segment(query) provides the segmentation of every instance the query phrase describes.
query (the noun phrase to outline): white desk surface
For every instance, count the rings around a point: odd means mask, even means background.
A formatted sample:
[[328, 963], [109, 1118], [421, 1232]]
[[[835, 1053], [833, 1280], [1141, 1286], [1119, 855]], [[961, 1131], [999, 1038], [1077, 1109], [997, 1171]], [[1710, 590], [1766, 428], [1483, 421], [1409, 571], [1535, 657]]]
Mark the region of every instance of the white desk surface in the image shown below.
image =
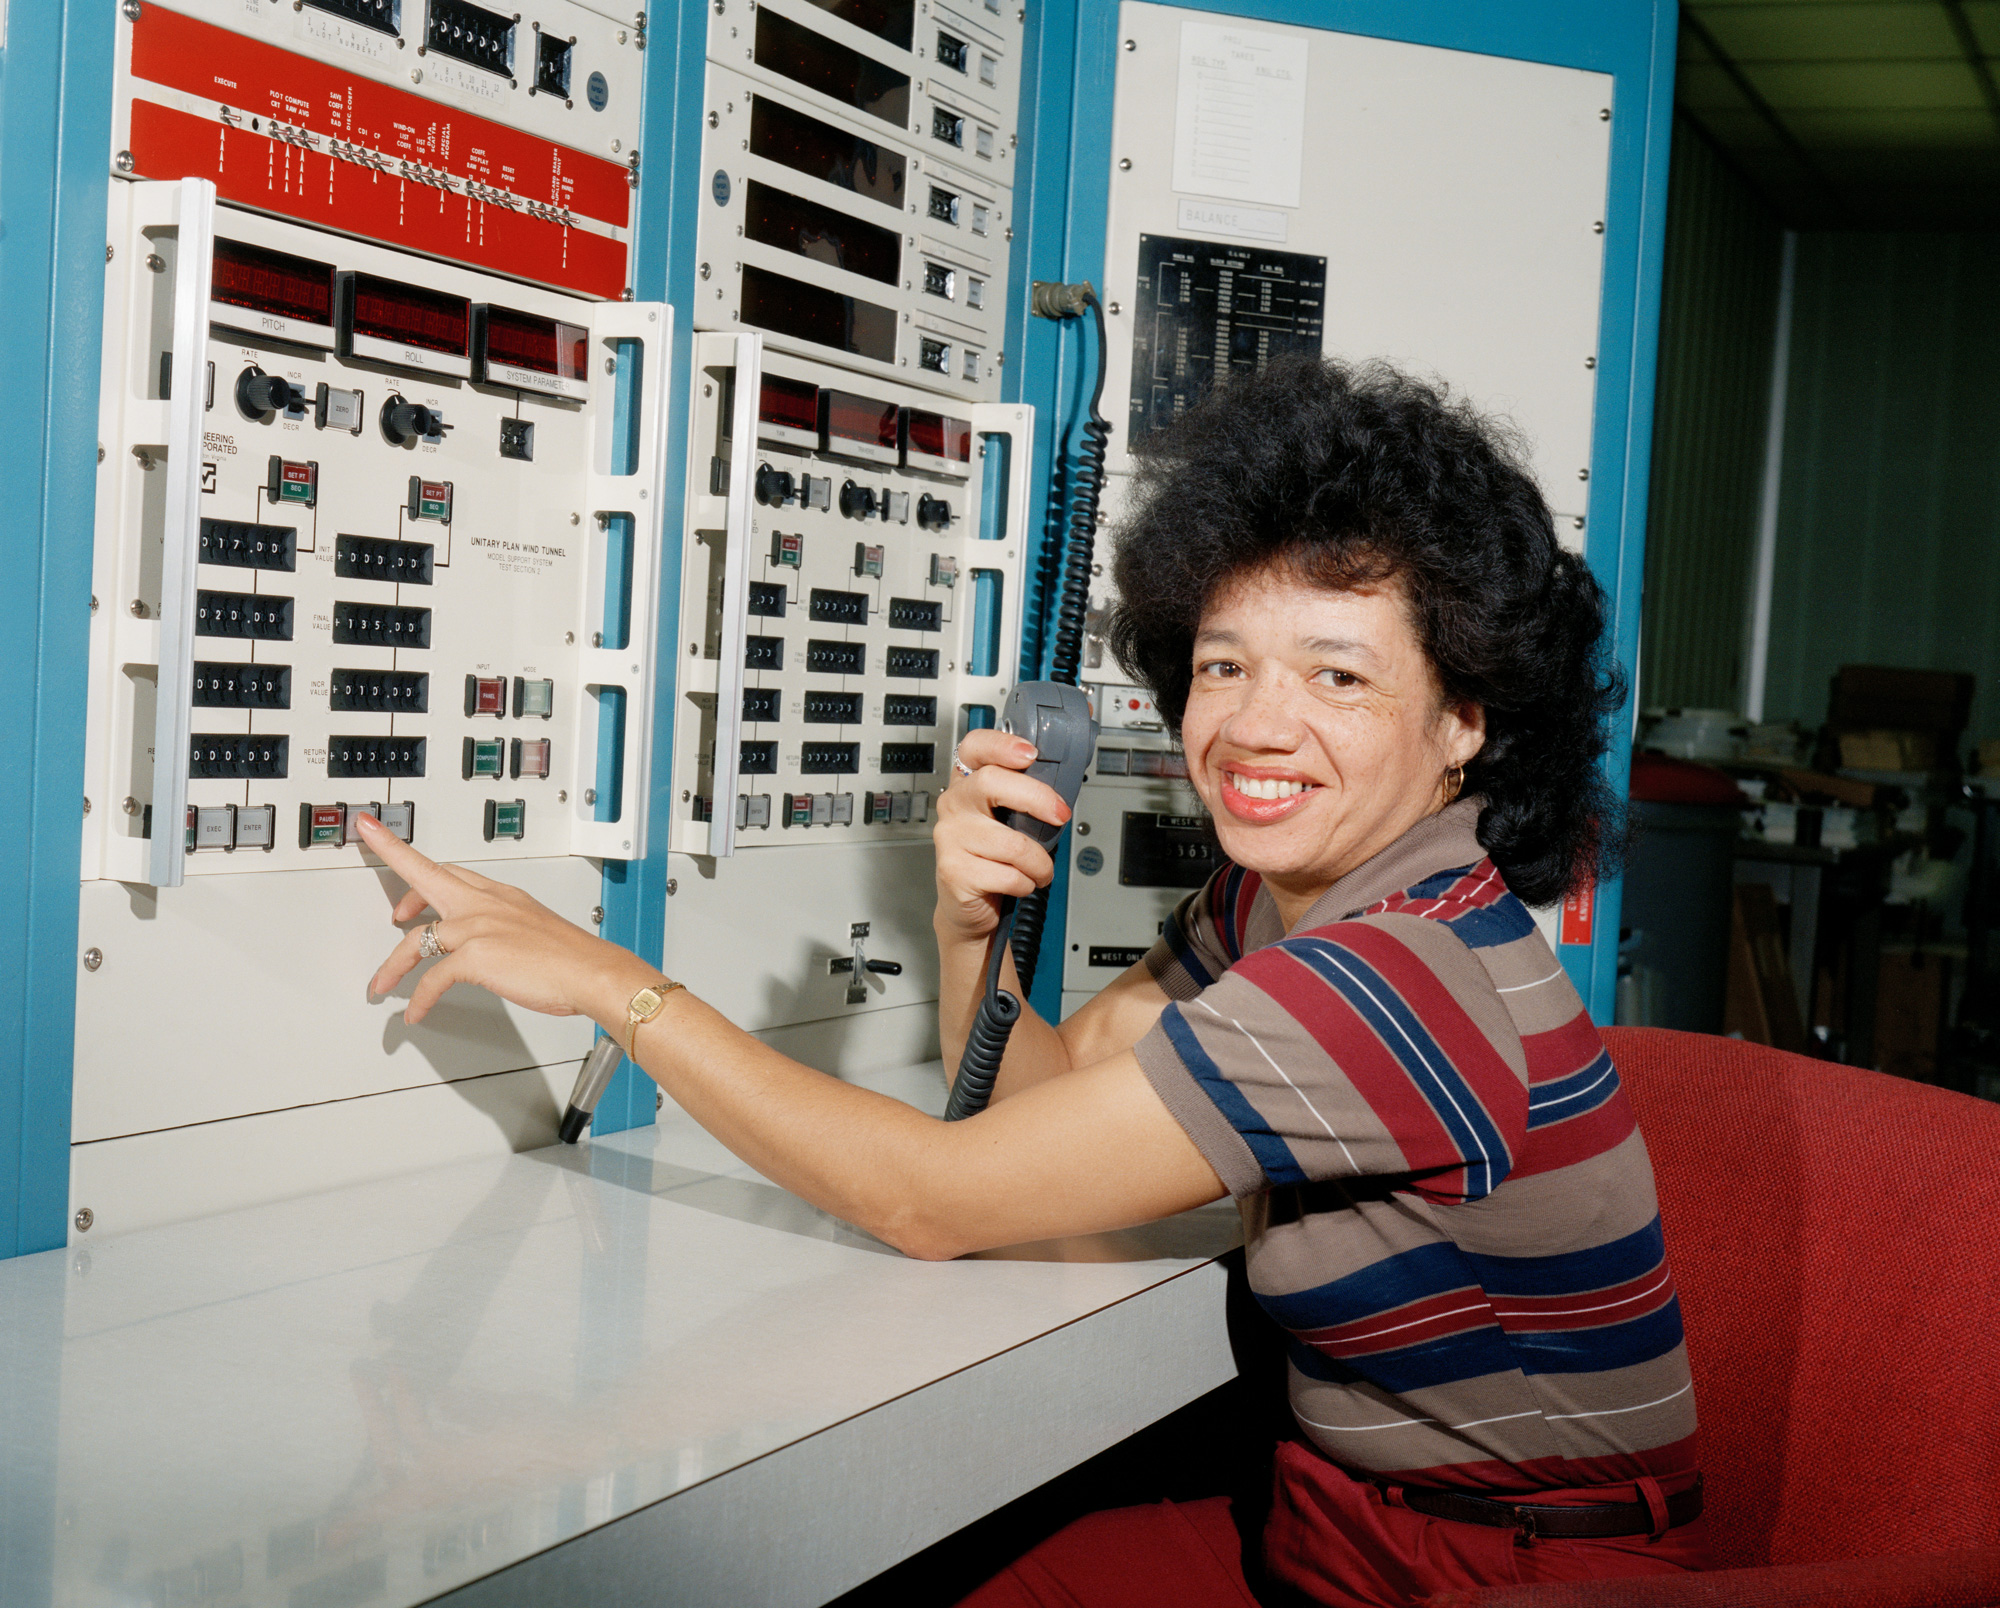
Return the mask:
[[[11, 1608], [145, 1604], [155, 1608], [395, 1608], [448, 1595], [461, 1604], [817, 1603], [835, 1595], [1232, 1377], [1217, 1256], [1237, 1240], [1236, 1213], [1224, 1205], [1133, 1232], [1042, 1244], [939, 1265], [911, 1261], [758, 1178], [669, 1105], [657, 1127], [408, 1176], [0, 1263], [0, 1599]], [[859, 1080], [937, 1110], [943, 1089], [935, 1067]]]

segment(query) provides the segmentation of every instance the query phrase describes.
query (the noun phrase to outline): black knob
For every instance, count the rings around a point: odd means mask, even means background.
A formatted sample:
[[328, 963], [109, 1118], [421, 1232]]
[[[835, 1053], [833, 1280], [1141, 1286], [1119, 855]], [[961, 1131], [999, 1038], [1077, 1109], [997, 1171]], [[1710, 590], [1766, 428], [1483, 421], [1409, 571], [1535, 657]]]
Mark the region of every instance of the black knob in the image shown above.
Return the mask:
[[916, 514], [917, 522], [922, 529], [943, 530], [949, 526], [953, 517], [950, 505], [946, 500], [925, 493], [919, 496]]
[[767, 464], [762, 464], [757, 468], [755, 492], [758, 503], [770, 506], [780, 506], [793, 501], [796, 488], [794, 476], [788, 472], [776, 470]]
[[843, 483], [840, 494], [840, 509], [846, 518], [871, 518], [877, 513], [877, 493], [871, 488], [861, 486], [851, 480]]
[[303, 390], [280, 377], [266, 374], [254, 365], [245, 370], [237, 382], [236, 393], [240, 408], [246, 415], [254, 418], [275, 412], [286, 412], [304, 409], [306, 399]]
[[381, 415], [382, 430], [390, 441], [399, 445], [414, 438], [434, 438], [451, 428], [436, 410], [392, 395], [384, 404]]

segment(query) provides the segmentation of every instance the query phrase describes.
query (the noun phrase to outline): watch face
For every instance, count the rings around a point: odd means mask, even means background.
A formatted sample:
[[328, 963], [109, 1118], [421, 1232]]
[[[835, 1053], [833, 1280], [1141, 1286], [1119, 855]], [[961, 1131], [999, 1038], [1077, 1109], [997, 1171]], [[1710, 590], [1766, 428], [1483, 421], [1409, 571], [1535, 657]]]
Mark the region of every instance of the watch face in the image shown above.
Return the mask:
[[658, 1010], [663, 1002], [664, 994], [649, 986], [635, 994], [629, 1006], [630, 1013], [640, 1019], [647, 1019]]

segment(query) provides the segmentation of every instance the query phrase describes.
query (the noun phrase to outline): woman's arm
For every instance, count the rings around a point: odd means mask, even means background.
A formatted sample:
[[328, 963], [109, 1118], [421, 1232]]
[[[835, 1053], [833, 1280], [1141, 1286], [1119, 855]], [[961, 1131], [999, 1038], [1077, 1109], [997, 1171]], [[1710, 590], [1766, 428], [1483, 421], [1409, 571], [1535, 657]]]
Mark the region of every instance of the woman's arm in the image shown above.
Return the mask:
[[[966, 1122], [946, 1124], [899, 1102], [807, 1068], [762, 1044], [682, 989], [637, 1036], [637, 1060], [684, 1109], [746, 1162], [782, 1186], [914, 1256], [930, 1259], [1058, 1235], [1130, 1226], [1221, 1198], [1223, 1184], [1151, 1088], [1130, 1051], [1035, 1088]], [[448, 953], [418, 981], [405, 1016], [418, 1022], [450, 986], [470, 981], [534, 1010], [587, 1015], [623, 1040], [628, 999], [660, 974], [630, 953], [576, 928], [520, 891], [461, 868], [442, 868], [363, 817], [366, 844], [410, 884], [393, 917], [408, 922], [428, 908], [439, 913], [438, 938]], [[418, 933], [410, 932], [370, 981], [376, 996], [393, 988], [417, 963]]]
[[[968, 732], [957, 753], [973, 775], [958, 776], [940, 799], [934, 837], [938, 894], [934, 923], [940, 954], [940, 1042], [948, 1072], [955, 1072], [984, 991], [986, 970], [1003, 896], [1025, 897], [1053, 879], [1053, 861], [1045, 848], [995, 818], [996, 808], [1017, 808], [1058, 826], [1070, 818], [1055, 790], [1022, 774], [1036, 754], [1026, 740], [992, 730]], [[995, 1105], [1037, 1083], [1129, 1050], [1157, 1018], [1169, 999], [1141, 964], [1127, 970], [1060, 1027], [1053, 1027], [1029, 1007], [1010, 953], [1002, 959], [1001, 985], [1023, 1003], [992, 1096]], [[1062, 964], [1058, 953], [1046, 963]]]

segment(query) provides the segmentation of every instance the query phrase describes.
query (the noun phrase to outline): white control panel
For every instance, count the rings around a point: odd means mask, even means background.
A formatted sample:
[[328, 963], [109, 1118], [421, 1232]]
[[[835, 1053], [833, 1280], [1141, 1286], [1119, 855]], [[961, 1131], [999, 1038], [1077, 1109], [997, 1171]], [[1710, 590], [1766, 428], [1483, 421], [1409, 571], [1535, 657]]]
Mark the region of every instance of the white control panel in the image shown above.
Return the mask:
[[[666, 308], [584, 302], [220, 207], [205, 214], [207, 264], [188, 261], [182, 186], [117, 185], [124, 216], [110, 277], [91, 709], [93, 795], [112, 804], [87, 820], [85, 874], [172, 885], [186, 876], [302, 870], [362, 862], [351, 815], [365, 807], [439, 859], [640, 855], [658, 553]], [[637, 473], [612, 473], [619, 360], [633, 340], [656, 353]]]

